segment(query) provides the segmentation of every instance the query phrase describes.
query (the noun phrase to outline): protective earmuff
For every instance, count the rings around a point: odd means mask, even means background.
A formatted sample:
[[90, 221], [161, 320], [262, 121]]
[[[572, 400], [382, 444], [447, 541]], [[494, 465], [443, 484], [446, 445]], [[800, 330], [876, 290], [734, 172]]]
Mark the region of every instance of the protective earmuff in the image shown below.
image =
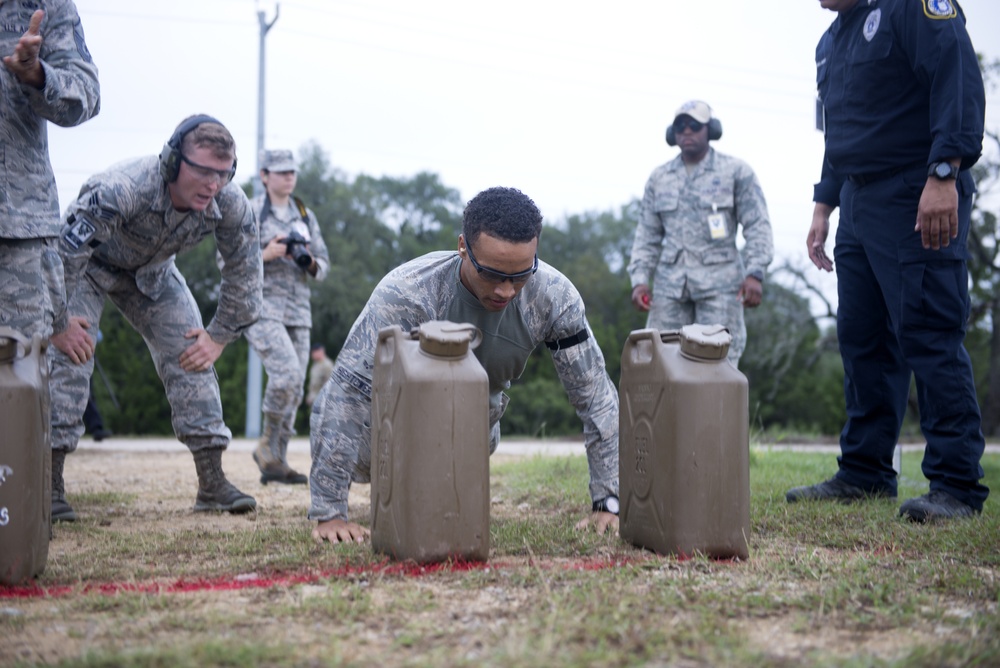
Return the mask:
[[[710, 141], [720, 139], [722, 135], [722, 127], [721, 123], [718, 119], [713, 117], [708, 121], [708, 138]], [[669, 146], [676, 146], [676, 135], [674, 129], [673, 124], [669, 124], [666, 130], [666, 141]]]
[[[213, 123], [223, 125], [220, 121], [209, 115], [200, 114], [192, 117], [181, 123], [176, 129], [170, 138], [164, 145], [159, 156], [159, 167], [160, 173], [165, 182], [172, 183], [178, 178], [181, 160], [181, 144], [185, 136], [199, 125], [205, 123]], [[236, 170], [236, 163], [234, 158], [233, 170]]]

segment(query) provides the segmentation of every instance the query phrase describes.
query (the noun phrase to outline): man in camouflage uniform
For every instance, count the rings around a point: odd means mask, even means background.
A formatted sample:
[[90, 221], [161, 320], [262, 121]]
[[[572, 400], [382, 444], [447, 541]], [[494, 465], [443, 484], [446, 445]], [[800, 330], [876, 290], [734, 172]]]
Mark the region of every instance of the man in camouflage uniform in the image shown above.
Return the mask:
[[336, 361], [334, 372], [313, 407], [310, 438], [313, 462], [310, 479], [311, 503], [309, 518], [319, 522], [312, 535], [319, 542], [361, 541], [370, 531], [347, 520], [349, 484], [370, 481], [370, 440], [371, 388], [378, 332], [384, 327], [398, 325], [407, 330], [434, 319], [472, 323], [482, 331], [484, 341], [473, 351], [490, 378], [490, 452], [496, 451], [500, 436], [499, 421], [509, 400], [504, 392], [521, 373], [530, 354], [542, 341], [550, 348], [556, 370], [584, 425], [593, 513], [576, 525], [582, 528], [593, 522], [599, 533], [618, 524], [618, 396], [586, 318], [583, 300], [571, 282], [560, 272], [537, 258], [538, 238], [542, 229], [542, 216], [532, 200], [516, 189], [492, 188], [478, 194], [466, 207], [457, 251], [435, 251], [397, 267], [382, 279], [354, 324]]
[[[53, 520], [73, 521], [76, 515], [65, 499], [62, 472], [66, 453], [74, 451], [83, 432], [82, 419], [95, 362], [85, 353], [92, 344], [89, 332], [96, 332], [107, 297], [145, 339], [170, 403], [175, 434], [193, 452], [199, 483], [195, 511], [222, 510], [237, 513], [255, 509], [255, 500], [230, 484], [222, 471], [221, 456], [232, 435], [223, 420], [220, 392], [213, 365], [227, 344], [235, 340], [259, 317], [262, 299], [262, 260], [257, 225], [247, 197], [231, 179], [235, 172], [235, 143], [229, 131], [212, 117], [198, 115], [184, 120], [159, 154], [122, 163], [90, 178], [82, 187], [78, 199], [67, 208], [59, 241], [66, 277], [69, 323], [65, 330], [52, 335], [51, 360]], [[213, 320], [204, 328], [198, 307], [174, 261], [175, 254], [194, 248], [207, 235], [213, 235], [223, 260], [219, 301]]]
[[260, 357], [267, 372], [268, 379], [263, 401], [264, 426], [259, 444], [252, 457], [261, 471], [261, 483], [305, 484], [309, 481], [305, 475], [294, 470], [287, 464], [287, 450], [298, 406], [302, 400], [309, 355], [310, 331], [312, 324], [310, 301], [310, 282], [324, 280], [329, 270], [329, 255], [315, 215], [293, 193], [296, 183], [296, 165], [291, 150], [263, 150], [260, 156], [260, 177], [266, 191], [253, 199], [252, 206], [259, 223], [264, 267], [264, 300], [261, 318], [245, 332], [247, 340]]
[[54, 320], [60, 329], [65, 328], [65, 299], [61, 264], [56, 246], [59, 223], [59, 208], [56, 185], [48, 156], [47, 120], [65, 128], [78, 125], [97, 115], [101, 101], [97, 70], [88, 51], [77, 10], [70, 0], [52, 0], [41, 10], [38, 3], [25, 0], [0, 1], [0, 55], [4, 56], [0, 76], [0, 186], [0, 325], [12, 327], [26, 335], [50, 336]]
[[[649, 312], [647, 327], [662, 330], [673, 330], [692, 323], [727, 325], [733, 337], [728, 359], [737, 366], [747, 340], [742, 307], [756, 307], [761, 303], [763, 275], [773, 256], [772, 234], [765, 199], [755, 173], [744, 161], [718, 152], [708, 142], [721, 137], [721, 125], [705, 102], [691, 100], [680, 107], [667, 131], [667, 143], [679, 146], [682, 154], [653, 171], [646, 185], [628, 270], [633, 288], [632, 301], [639, 311]], [[740, 224], [745, 242], [742, 257], [736, 246], [736, 226]], [[648, 283], [655, 274], [652, 293]]]

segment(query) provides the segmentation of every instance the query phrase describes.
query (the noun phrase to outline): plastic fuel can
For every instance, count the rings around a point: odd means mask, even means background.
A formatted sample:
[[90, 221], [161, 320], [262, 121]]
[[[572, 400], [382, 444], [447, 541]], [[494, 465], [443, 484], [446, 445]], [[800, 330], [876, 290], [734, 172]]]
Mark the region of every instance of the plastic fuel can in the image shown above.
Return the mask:
[[748, 381], [726, 358], [732, 335], [722, 325], [689, 325], [678, 331], [636, 330], [629, 335], [623, 351], [620, 391], [620, 534], [627, 542], [663, 554], [704, 555], [716, 558], [747, 558], [750, 527]]
[[51, 448], [49, 418], [48, 369], [45, 351], [47, 344], [37, 334], [31, 341], [10, 327], [0, 327], [0, 584], [21, 584], [42, 573], [47, 562], [51, 525]]
[[396, 559], [428, 564], [447, 560], [487, 561], [490, 546], [489, 523], [490, 498], [489, 467], [489, 390], [487, 374], [472, 352], [482, 337], [475, 325], [432, 320], [407, 333], [399, 325], [380, 330], [375, 355], [371, 432], [372, 549]]

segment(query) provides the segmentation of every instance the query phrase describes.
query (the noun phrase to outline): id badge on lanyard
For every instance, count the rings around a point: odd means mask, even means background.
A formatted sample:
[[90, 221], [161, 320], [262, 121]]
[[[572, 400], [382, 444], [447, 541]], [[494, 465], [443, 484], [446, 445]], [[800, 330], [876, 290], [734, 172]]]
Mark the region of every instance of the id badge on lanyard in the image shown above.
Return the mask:
[[717, 207], [714, 203], [712, 206], [713, 212], [708, 217], [708, 223], [711, 239], [715, 240], [722, 239], [728, 236], [728, 233], [725, 214], [717, 212]]

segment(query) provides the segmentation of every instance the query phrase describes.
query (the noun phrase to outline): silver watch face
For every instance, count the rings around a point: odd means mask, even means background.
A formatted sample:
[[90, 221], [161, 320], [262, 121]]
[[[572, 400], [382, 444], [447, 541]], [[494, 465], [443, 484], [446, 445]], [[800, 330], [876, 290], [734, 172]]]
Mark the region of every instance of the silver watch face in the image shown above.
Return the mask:
[[619, 512], [619, 499], [613, 496], [609, 496], [605, 501], [605, 505], [608, 512], [616, 514]]
[[946, 162], [940, 162], [935, 167], [935, 173], [938, 178], [943, 179], [949, 178], [954, 174], [954, 170], [951, 164]]

